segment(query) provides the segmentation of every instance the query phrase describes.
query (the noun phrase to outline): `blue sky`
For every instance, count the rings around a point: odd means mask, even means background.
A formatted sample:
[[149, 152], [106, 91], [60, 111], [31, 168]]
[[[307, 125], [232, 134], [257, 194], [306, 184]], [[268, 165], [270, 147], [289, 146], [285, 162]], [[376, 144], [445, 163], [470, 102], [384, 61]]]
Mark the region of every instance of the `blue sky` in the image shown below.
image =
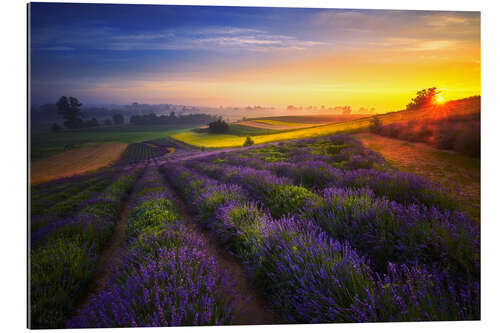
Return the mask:
[[[297, 74], [288, 77], [296, 83], [308, 84], [303, 100], [307, 104], [317, 99], [314, 89], [319, 85], [350, 89], [357, 82], [335, 81], [335, 72], [344, 75], [342, 69], [333, 70], [330, 81], [305, 62], [315, 58], [328, 59], [340, 57], [331, 68], [341, 65], [339, 59], [354, 59], [349, 54], [358, 55], [390, 49], [407, 52], [400, 59], [445, 59], [444, 51], [479, 49], [479, 13], [461, 12], [370, 11], [354, 10], [186, 6], [67, 4], [33, 3], [30, 7], [31, 95], [33, 104], [52, 102], [62, 95], [73, 95], [88, 103], [129, 103], [135, 101], [150, 103], [179, 103], [201, 105], [236, 104], [240, 101], [245, 104], [286, 104], [284, 100], [298, 88], [286, 86], [287, 71], [279, 71], [285, 65]], [[271, 96], [259, 91], [259, 85], [277, 87]], [[234, 98], [228, 97], [224, 87], [232, 87]], [[256, 74], [263, 71], [276, 74], [271, 77]], [[464, 60], [470, 64], [477, 60], [472, 56]]]

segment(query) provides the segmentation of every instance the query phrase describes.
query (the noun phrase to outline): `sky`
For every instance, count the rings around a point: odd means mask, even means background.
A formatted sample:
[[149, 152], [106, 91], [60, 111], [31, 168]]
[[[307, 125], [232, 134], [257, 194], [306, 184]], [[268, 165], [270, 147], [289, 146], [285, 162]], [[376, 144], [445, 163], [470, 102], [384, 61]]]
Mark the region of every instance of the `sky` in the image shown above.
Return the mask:
[[219, 107], [257, 105], [281, 108], [287, 105], [329, 107], [348, 104], [355, 110], [362, 107], [373, 108], [380, 113], [402, 109], [420, 89], [437, 86], [446, 101], [480, 94], [480, 12], [358, 10], [150, 5], [129, 5], [32, 3], [29, 8], [30, 94], [32, 104], [54, 103], [61, 95], [75, 96], [85, 104], [128, 104], [134, 102], [154, 104], [164, 103]]

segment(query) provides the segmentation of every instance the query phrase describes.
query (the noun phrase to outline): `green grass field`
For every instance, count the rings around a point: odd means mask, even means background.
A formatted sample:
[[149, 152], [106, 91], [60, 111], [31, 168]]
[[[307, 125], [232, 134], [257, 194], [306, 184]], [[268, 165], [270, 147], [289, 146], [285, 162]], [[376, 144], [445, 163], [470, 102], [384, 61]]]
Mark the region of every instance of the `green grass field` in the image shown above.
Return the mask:
[[272, 129], [259, 128], [235, 124], [230, 124], [229, 130], [229, 134], [242, 137], [250, 136], [274, 134], [283, 131]]
[[65, 151], [65, 146], [72, 149], [84, 147], [90, 144], [110, 142], [115, 142], [132, 143], [155, 139], [162, 138], [191, 129], [186, 127], [181, 128], [177, 127], [159, 126], [143, 126], [126, 125], [122, 126], [104, 127], [101, 128], [67, 131], [55, 133], [45, 129], [32, 129], [31, 134], [31, 160], [34, 161]]

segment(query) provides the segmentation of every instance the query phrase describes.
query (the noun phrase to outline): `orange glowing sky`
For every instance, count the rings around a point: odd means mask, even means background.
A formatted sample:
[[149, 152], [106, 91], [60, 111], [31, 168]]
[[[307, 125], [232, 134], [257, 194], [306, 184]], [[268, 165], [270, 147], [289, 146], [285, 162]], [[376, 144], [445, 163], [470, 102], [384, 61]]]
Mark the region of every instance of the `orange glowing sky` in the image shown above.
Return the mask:
[[[90, 36], [87, 45], [85, 38], [73, 39], [52, 33], [48, 37], [31, 28], [34, 35], [32, 46], [35, 62], [50, 68], [50, 61], [56, 62], [59, 56], [59, 66], [72, 59], [84, 67], [74, 74], [79, 83], [43, 74], [44, 70], [35, 68], [32, 80], [33, 96], [51, 96], [52, 89], [60, 95], [61, 89], [94, 103], [128, 103], [136, 101], [147, 103], [173, 103], [203, 106], [237, 106], [256, 105], [282, 107], [292, 104], [299, 106], [326, 106], [349, 105], [354, 109], [375, 107], [377, 113], [403, 109], [418, 90], [434, 86], [438, 87], [445, 101], [480, 94], [480, 12], [455, 12], [303, 9], [277, 8], [271, 9], [225, 7], [223, 11], [212, 7], [163, 6], [168, 9], [156, 18], [182, 17], [186, 21], [203, 9], [205, 19], [196, 21], [196, 25], [176, 24], [166, 27], [150, 18], [149, 27], [137, 31], [120, 21], [106, 22], [108, 29], [99, 33], [85, 30], [85, 22], [79, 22], [79, 33]], [[44, 33], [50, 32], [50, 27], [44, 27]]]

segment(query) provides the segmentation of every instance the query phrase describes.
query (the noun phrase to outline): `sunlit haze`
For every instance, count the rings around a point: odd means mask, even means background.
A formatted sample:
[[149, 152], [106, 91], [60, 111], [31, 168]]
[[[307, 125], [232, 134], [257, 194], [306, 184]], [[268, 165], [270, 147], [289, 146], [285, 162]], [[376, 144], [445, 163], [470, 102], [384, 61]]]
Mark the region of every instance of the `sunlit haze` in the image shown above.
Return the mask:
[[135, 102], [155, 104], [165, 103], [219, 107], [271, 106], [284, 109], [288, 105], [326, 107], [349, 105], [354, 110], [374, 108], [379, 113], [403, 109], [417, 90], [435, 86], [441, 92], [439, 102], [480, 94], [480, 12], [447, 12], [270, 8], [64, 4], [33, 4], [31, 8], [31, 103], [54, 103], [60, 95], [77, 96], [83, 103], [124, 104]]

